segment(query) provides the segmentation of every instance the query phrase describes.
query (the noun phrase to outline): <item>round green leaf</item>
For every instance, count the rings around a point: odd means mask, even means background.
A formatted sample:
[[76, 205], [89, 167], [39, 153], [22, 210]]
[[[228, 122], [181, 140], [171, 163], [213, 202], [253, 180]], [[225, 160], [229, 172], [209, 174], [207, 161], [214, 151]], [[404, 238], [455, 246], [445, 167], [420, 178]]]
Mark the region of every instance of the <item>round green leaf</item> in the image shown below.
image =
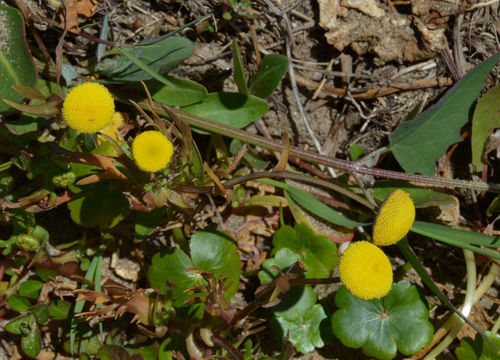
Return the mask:
[[[238, 128], [243, 128], [252, 123], [264, 115], [268, 110], [268, 106], [266, 102], [255, 97], [250, 96], [248, 97], [239, 93], [228, 93], [221, 92], [217, 93], [210, 93], [202, 102], [182, 108], [183, 111], [226, 125]], [[198, 133], [208, 134], [205, 130], [196, 129]]]
[[428, 319], [429, 314], [426, 306], [420, 298], [417, 289], [407, 281], [402, 281], [394, 285], [388, 295], [381, 299], [366, 301], [353, 296], [344, 286], [340, 288], [335, 297], [335, 303], [339, 309], [334, 313], [332, 318], [333, 332], [341, 341], [344, 345], [354, 348], [362, 348], [364, 353], [368, 356], [372, 356], [378, 359], [391, 359], [395, 357], [397, 350], [406, 355], [416, 354], [431, 342], [433, 334], [433, 328]]
[[11, 85], [18, 84], [34, 87], [36, 83], [37, 75], [33, 62], [29, 54], [25, 34], [24, 23], [22, 15], [20, 11], [12, 7], [4, 6], [0, 6], [0, 20], [2, 36], [0, 39], [0, 113], [7, 113], [14, 109], [1, 100], [6, 99], [16, 102], [20, 102], [24, 97], [12, 89]]
[[235, 244], [228, 236], [216, 230], [201, 231], [197, 231], [191, 238], [190, 244], [191, 256], [193, 264], [196, 269], [213, 273], [216, 277], [227, 276], [231, 285], [224, 295], [227, 301], [237, 292], [241, 267], [240, 259], [237, 253]]
[[24, 297], [17, 295], [10, 295], [8, 299], [8, 303], [11, 309], [18, 312], [27, 312], [29, 308], [31, 305], [29, 301], [29, 300]]
[[188, 269], [192, 268], [212, 273], [217, 277], [228, 276], [228, 281], [232, 283], [224, 295], [227, 301], [237, 292], [239, 280], [241, 263], [234, 244], [229, 238], [222, 233], [215, 230], [205, 230], [196, 232], [191, 238], [190, 245], [191, 259], [181, 250], [175, 249], [173, 253], [164, 255], [156, 254], [153, 257], [151, 266], [149, 267], [147, 276], [152, 286], [159, 289], [165, 293], [171, 292], [172, 299], [174, 299], [175, 306], [179, 306], [189, 297], [183, 292], [187, 289], [205, 282], [201, 275], [188, 272]]
[[[180, 306], [188, 298], [184, 291], [186, 289], [203, 283], [203, 279], [200, 275], [187, 272], [187, 270], [194, 267], [190, 258], [180, 249], [175, 249], [173, 253], [164, 255], [155, 254], [152, 259], [152, 265], [148, 268], [147, 276], [151, 286], [165, 293], [169, 292], [176, 306]], [[169, 285], [167, 291], [167, 284]]]
[[279, 274], [278, 270], [273, 269], [273, 266], [276, 266], [284, 272], [293, 264], [299, 259], [299, 255], [295, 253], [291, 250], [287, 248], [282, 248], [276, 253], [274, 257], [266, 260], [262, 263], [263, 269], [259, 272], [258, 277], [262, 284], [267, 284], [272, 282]]
[[19, 290], [19, 294], [26, 297], [34, 299], [37, 299], [39, 295], [41, 289], [43, 285], [43, 282], [35, 280], [28, 280], [20, 284]]
[[278, 251], [283, 248], [287, 248], [299, 256], [299, 260], [307, 270], [306, 277], [310, 278], [323, 277], [328, 277], [331, 271], [337, 266], [338, 262], [337, 250], [335, 243], [326, 237], [319, 235], [315, 235], [311, 229], [305, 225], [297, 223], [294, 228], [287, 226], [282, 227], [273, 235], [273, 253]]
[[79, 225], [86, 227], [93, 227], [98, 226], [103, 229], [111, 228], [126, 217], [130, 213], [129, 202], [122, 192], [115, 189], [112, 182], [107, 181], [105, 182], [85, 186], [80, 196], [72, 200], [67, 204], [72, 220]]
[[292, 321], [287, 320], [283, 317], [279, 317], [276, 319], [280, 326], [281, 327], [283, 336], [289, 333], [289, 339], [294, 345], [298, 351], [305, 354], [310, 352], [317, 348], [324, 346], [320, 331], [320, 322], [327, 317], [321, 305], [320, 304], [316, 304], [309, 309], [303, 316]]
[[272, 308], [275, 316], [283, 318], [288, 321], [294, 321], [303, 317], [308, 310], [316, 303], [316, 295], [310, 286], [294, 286], [287, 292], [280, 303]]
[[[490, 343], [486, 341], [483, 337], [476, 333], [475, 339], [469, 338], [469, 337], [461, 339], [460, 345], [455, 351], [458, 360], [495, 360], [500, 359], [500, 351], [496, 351]], [[500, 334], [493, 335], [489, 332], [486, 332], [486, 336], [488, 336], [497, 347], [500, 348]]]

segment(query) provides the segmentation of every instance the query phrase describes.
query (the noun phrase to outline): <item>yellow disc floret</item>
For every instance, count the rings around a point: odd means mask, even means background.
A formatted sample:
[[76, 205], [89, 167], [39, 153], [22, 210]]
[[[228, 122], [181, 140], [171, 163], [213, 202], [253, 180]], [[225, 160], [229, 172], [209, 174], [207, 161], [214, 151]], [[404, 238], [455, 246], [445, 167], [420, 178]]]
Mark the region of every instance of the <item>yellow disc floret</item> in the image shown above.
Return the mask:
[[373, 244], [380, 246], [385, 246], [395, 244], [405, 236], [412, 226], [415, 219], [415, 207], [413, 201], [407, 193], [399, 189], [392, 192], [383, 203], [377, 216], [373, 228]]
[[365, 241], [360, 241], [351, 244], [341, 257], [339, 266], [340, 278], [350, 292], [361, 299], [368, 300], [379, 298], [384, 296], [391, 290], [393, 278], [392, 268], [389, 259], [381, 249], [369, 242]]
[[106, 87], [100, 84], [93, 82], [86, 82], [75, 87], [69, 92], [64, 101], [62, 110], [64, 119], [68, 125], [70, 127], [84, 133], [96, 133], [105, 127], [111, 120], [115, 112], [114, 99]]
[[137, 165], [141, 170], [149, 172], [155, 172], [164, 169], [168, 164], [173, 154], [173, 145], [163, 134], [158, 131], [145, 131], [134, 138], [132, 145], [132, 154]]

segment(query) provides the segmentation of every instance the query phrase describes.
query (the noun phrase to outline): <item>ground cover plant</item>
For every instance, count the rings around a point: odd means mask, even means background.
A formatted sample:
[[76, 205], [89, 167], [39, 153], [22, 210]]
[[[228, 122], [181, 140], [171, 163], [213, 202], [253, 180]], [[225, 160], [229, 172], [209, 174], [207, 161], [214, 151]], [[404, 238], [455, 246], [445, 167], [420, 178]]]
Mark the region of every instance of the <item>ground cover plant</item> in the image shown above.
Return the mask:
[[[498, 134], [500, 109], [498, 68], [499, 42], [466, 65], [459, 32], [465, 13], [498, 14], [498, 4], [473, 4], [450, 15], [428, 3], [428, 10], [405, 3], [367, 1], [363, 6], [330, 1], [341, 21], [384, 17], [402, 20], [408, 11], [413, 11], [418, 50], [401, 47], [401, 55], [384, 52], [346, 34], [339, 35], [323, 0], [302, 5], [268, 1], [123, 2], [88, 0], [38, 2], [18, 0], [0, 3], [0, 358], [87, 359], [284, 359], [315, 357], [330, 359], [456, 358], [461, 359], [500, 359], [499, 310], [500, 239], [495, 224], [499, 217]], [[294, 36], [302, 27], [292, 27], [292, 16], [315, 25], [315, 19], [298, 10], [318, 11], [319, 22], [327, 31], [324, 42], [336, 39], [330, 58], [341, 58], [342, 72], [332, 71], [333, 59], [321, 73], [337, 76], [332, 85], [304, 78], [307, 69], [294, 58]], [[449, 37], [457, 44], [452, 55], [440, 48], [442, 59], [454, 76], [397, 82], [379, 72], [369, 76], [363, 67], [399, 64], [401, 75], [410, 72], [408, 62], [437, 57], [436, 42], [448, 41], [445, 32], [429, 25], [438, 16], [444, 24], [454, 15], [457, 21]], [[334, 127], [355, 118], [355, 133], [370, 128], [369, 137], [384, 139], [374, 147], [346, 136], [343, 153], [327, 153], [328, 137], [321, 144], [315, 133], [327, 121]], [[400, 95], [390, 94], [421, 89], [423, 97], [401, 112], [400, 119], [380, 135], [377, 131]], [[325, 96], [307, 109], [303, 96], [315, 99], [321, 91], [335, 95], [337, 119], [311, 115], [331, 105]], [[281, 19], [277, 45], [266, 49], [262, 44], [270, 20]], [[218, 55], [206, 56], [206, 50], [224, 43]], [[349, 63], [356, 53], [363, 61], [356, 70]], [[429, 98], [432, 87], [449, 86]], [[365, 114], [369, 106], [387, 109]], [[290, 126], [292, 116], [304, 122]]]

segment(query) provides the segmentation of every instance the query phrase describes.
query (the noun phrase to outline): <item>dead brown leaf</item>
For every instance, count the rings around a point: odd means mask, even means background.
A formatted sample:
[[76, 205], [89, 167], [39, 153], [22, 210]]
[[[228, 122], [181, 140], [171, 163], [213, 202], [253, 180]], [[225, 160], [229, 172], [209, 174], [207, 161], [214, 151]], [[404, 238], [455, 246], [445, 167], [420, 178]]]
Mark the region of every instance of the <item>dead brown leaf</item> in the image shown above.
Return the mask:
[[59, 15], [62, 21], [61, 26], [64, 29], [71, 30], [78, 27], [78, 15], [82, 15], [86, 17], [91, 17], [94, 13], [97, 8], [98, 0], [64, 0], [65, 10], [64, 14]]

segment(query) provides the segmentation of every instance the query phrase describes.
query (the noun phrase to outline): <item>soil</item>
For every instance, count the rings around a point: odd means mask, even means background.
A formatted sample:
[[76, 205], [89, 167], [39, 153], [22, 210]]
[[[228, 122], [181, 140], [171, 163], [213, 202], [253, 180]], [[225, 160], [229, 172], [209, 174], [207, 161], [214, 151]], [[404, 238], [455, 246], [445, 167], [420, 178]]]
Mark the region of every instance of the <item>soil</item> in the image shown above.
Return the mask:
[[[270, 53], [286, 55], [286, 43], [291, 41], [291, 56], [299, 91], [295, 95], [290, 77], [286, 77], [268, 102], [270, 108], [261, 121], [247, 127], [249, 132], [280, 138], [287, 132], [293, 145], [322, 152], [332, 157], [348, 159], [350, 146], [358, 144], [367, 154], [388, 145], [388, 136], [414, 108], [424, 109], [441, 97], [453, 82], [474, 66], [500, 50], [500, 2], [468, 11], [477, 2], [440, 0], [398, 1], [309, 0], [290, 2], [283, 0], [252, 0], [252, 17], [233, 15], [232, 21], [222, 21], [223, 1], [205, 0], [98, 0], [94, 0], [95, 9], [90, 17], [79, 14], [78, 26], [97, 38], [99, 25], [107, 14], [110, 28], [110, 40], [121, 43], [133, 43], [174, 30], [201, 16], [212, 14], [219, 23], [216, 31], [197, 32], [189, 28], [181, 34], [194, 41], [195, 53], [172, 74], [199, 82], [210, 91], [237, 91], [232, 74], [231, 41], [237, 38], [248, 72], [256, 72], [258, 58]], [[412, 236], [410, 241], [425, 267], [455, 305], [460, 306], [465, 286], [465, 264], [461, 250]], [[279, 224], [277, 214], [265, 212], [254, 214], [234, 214], [224, 226], [229, 231], [238, 229], [251, 222], [238, 244], [248, 271], [256, 271], [269, 252], [271, 235]], [[150, 263], [152, 255], [171, 242], [171, 231], [161, 229], [140, 256], [133, 249], [119, 246], [119, 250], [105, 261], [104, 276], [130, 288], [144, 281], [145, 269], [140, 265]], [[489, 328], [500, 313], [500, 278], [474, 309], [472, 320], [482, 329]], [[95, 43], [74, 33], [67, 33], [64, 54], [71, 63], [82, 62], [95, 51]], [[306, 359], [364, 359], [362, 352], [344, 347], [339, 341], [299, 358]], [[39, 215], [41, 225], [53, 230], [51, 234], [61, 244], [78, 231], [73, 225], [66, 228], [57, 221], [69, 217], [62, 209], [60, 214]], [[43, 19], [59, 21], [58, 1], [25, 0], [26, 7]], [[36, 22], [32, 26], [36, 28], [48, 49], [56, 49], [62, 30]], [[196, 225], [219, 223], [217, 216], [227, 208], [217, 201], [218, 212], [208, 204]], [[1, 330], [0, 359], [17, 359], [13, 336], [4, 338]], [[241, 306], [250, 301], [257, 284], [248, 284], [238, 295], [236, 305]], [[261, 342], [265, 348], [275, 349], [267, 330], [256, 336], [256, 343]], [[447, 309], [438, 302], [432, 309], [433, 322], [437, 325]], [[486, 90], [500, 82], [498, 64], [488, 78]], [[470, 192], [454, 192], [462, 208], [471, 202]], [[451, 157], [451, 169], [468, 167], [460, 157]], [[383, 96], [378, 95], [394, 83], [405, 89]], [[315, 141], [308, 130], [296, 99], [296, 95], [304, 108]], [[392, 263], [400, 265], [404, 262], [398, 250], [390, 252]], [[454, 359], [455, 342], [438, 359]], [[318, 286], [321, 302], [331, 302], [333, 297]], [[405, 277], [422, 286], [419, 276], [410, 271]], [[466, 222], [458, 212], [450, 217], [462, 224]], [[288, 17], [292, 36], [289, 40], [286, 27]], [[389, 158], [384, 163], [394, 165], [394, 160]], [[29, 41], [35, 47], [34, 37], [30, 36]], [[14, 6], [18, 1], [4, 1]], [[429, 292], [422, 287], [422, 292], [429, 297]], [[470, 329], [461, 334], [472, 335]], [[259, 46], [258, 57], [254, 42]], [[282, 11], [288, 9], [286, 17]]]

